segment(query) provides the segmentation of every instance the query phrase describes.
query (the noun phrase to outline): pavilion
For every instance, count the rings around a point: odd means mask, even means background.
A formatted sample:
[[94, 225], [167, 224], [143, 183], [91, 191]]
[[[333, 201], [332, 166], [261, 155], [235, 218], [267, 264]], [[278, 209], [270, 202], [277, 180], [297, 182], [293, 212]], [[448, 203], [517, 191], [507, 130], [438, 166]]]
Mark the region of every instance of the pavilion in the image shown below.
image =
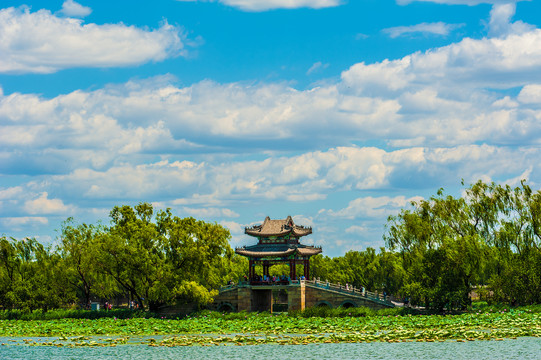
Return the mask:
[[264, 221], [263, 224], [245, 228], [245, 234], [258, 238], [258, 243], [254, 245], [235, 249], [236, 253], [249, 258], [249, 279], [251, 284], [257, 285], [255, 267], [257, 264], [261, 264], [263, 269], [263, 275], [269, 276], [269, 268], [275, 264], [286, 263], [289, 265], [289, 280], [296, 280], [296, 264], [302, 264], [304, 269], [304, 279], [310, 280], [310, 257], [322, 252], [321, 247], [317, 247], [301, 244], [299, 241], [301, 237], [308, 235], [312, 233], [312, 228], [301, 226], [294, 224], [293, 219], [289, 216], [283, 220], [272, 220], [267, 216]]

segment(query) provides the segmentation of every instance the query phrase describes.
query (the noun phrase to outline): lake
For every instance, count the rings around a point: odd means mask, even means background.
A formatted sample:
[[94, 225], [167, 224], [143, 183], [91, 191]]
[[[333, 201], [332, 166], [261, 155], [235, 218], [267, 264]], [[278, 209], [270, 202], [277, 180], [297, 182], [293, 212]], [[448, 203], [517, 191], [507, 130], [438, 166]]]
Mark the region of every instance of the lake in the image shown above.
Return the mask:
[[537, 360], [541, 358], [541, 338], [525, 337], [516, 339], [507, 339], [503, 341], [482, 341], [460, 342], [451, 341], [439, 342], [414, 342], [392, 343], [379, 342], [369, 343], [352, 343], [293, 345], [222, 346], [206, 347], [199, 346], [177, 347], [150, 347], [146, 345], [121, 345], [114, 347], [76, 347], [32, 346], [25, 345], [21, 342], [13, 343], [8, 342], [8, 338], [0, 338], [0, 342], [9, 344], [0, 347], [0, 359], [46, 359], [50, 360], [61, 359], [151, 359], [301, 359], [409, 359], [413, 360], [432, 359], [474, 360], [485, 359], [533, 359]]

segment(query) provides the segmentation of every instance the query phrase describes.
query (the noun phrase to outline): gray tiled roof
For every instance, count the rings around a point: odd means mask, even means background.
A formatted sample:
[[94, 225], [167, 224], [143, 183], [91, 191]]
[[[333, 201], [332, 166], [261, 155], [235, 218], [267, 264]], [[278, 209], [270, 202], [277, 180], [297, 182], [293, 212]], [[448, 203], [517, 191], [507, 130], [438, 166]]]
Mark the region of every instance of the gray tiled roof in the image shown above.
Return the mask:
[[294, 254], [302, 256], [310, 256], [318, 254], [322, 252], [322, 248], [299, 244], [257, 244], [252, 246], [246, 246], [242, 248], [238, 248], [234, 251], [240, 255], [252, 257], [285, 257]]
[[290, 215], [286, 219], [280, 220], [272, 220], [267, 216], [264, 221], [263, 224], [251, 227], [252, 228], [245, 228], [245, 233], [252, 236], [262, 237], [275, 236], [282, 236], [291, 233], [297, 237], [301, 237], [312, 233], [312, 229], [301, 226], [295, 225]]

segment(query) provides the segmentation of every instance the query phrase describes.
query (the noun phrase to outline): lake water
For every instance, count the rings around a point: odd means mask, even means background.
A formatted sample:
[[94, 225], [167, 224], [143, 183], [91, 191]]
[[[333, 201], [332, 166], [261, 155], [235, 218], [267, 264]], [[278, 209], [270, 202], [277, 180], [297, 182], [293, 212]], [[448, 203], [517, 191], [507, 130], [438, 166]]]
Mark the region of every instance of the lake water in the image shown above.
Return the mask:
[[151, 347], [144, 345], [120, 345], [116, 347], [77, 347], [73, 348], [63, 347], [16, 345], [12, 344], [0, 346], [0, 359], [44, 359], [51, 360], [60, 359], [64, 360], [79, 359], [215, 359], [348, 359], [410, 359], [414, 360], [431, 359], [475, 360], [484, 359], [541, 359], [541, 338], [519, 338], [518, 339], [499, 341], [477, 341], [460, 343], [452, 341], [427, 343], [423, 342], [399, 343], [360, 343], [293, 345], [222, 346], [208, 347], [195, 346], [170, 348], [166, 347]]

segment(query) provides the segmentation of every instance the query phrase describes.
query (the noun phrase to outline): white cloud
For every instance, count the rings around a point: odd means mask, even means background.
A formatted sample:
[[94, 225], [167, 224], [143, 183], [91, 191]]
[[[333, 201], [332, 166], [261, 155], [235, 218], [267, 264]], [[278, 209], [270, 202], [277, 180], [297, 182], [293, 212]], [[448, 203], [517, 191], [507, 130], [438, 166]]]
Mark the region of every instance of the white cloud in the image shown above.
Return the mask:
[[15, 186], [13, 187], [6, 188], [4, 189], [0, 189], [0, 200], [5, 200], [14, 199], [19, 196], [23, 192], [23, 188], [20, 186]]
[[[225, 5], [237, 8], [244, 11], [249, 11], [258, 12], [279, 9], [286, 9], [309, 8], [316, 9], [340, 6], [345, 1], [341, 0], [199, 0], [204, 2], [208, 1], [213, 2], [217, 1]], [[194, 2], [198, 0], [176, 0], [182, 2]]]
[[245, 226], [236, 222], [232, 221], [225, 220], [221, 220], [220, 223], [223, 226], [229, 229], [232, 235], [240, 235], [244, 234], [244, 232]]
[[450, 32], [464, 25], [460, 24], [448, 24], [441, 22], [434, 23], [422, 23], [410, 26], [401, 26], [388, 28], [383, 30], [383, 32], [388, 34], [392, 38], [419, 33], [422, 34], [427, 34], [443, 36], [447, 36]]
[[527, 24], [521, 21], [511, 23], [511, 19], [515, 13], [516, 9], [516, 3], [505, 3], [503, 4], [495, 4], [490, 12], [489, 35], [499, 37], [511, 34], [521, 34], [535, 29], [535, 26]]
[[347, 228], [346, 228], [345, 232], [351, 234], [356, 234], [363, 233], [367, 231], [367, 228], [363, 226], [354, 225]]
[[541, 84], [531, 84], [523, 87], [520, 92], [517, 98], [520, 103], [525, 104], [533, 105], [537, 105], [541, 104]]
[[357, 33], [355, 36], [355, 40], [361, 40], [369, 38], [369, 35], [361, 33]]
[[528, 0], [396, 0], [397, 4], [402, 5], [406, 5], [415, 2], [429, 2], [441, 4], [456, 5], [466, 5], [473, 6], [481, 4], [505, 4], [513, 2], [524, 1], [530, 1]]
[[[180, 210], [196, 217], [221, 218], [238, 216], [237, 212], [230, 209], [229, 204], [247, 201], [273, 201], [302, 202], [319, 200], [331, 193], [356, 189], [361, 190], [372, 190], [392, 188], [415, 188], [446, 184], [458, 176], [467, 180], [475, 181], [482, 176], [500, 178], [519, 173], [540, 155], [540, 151], [503, 149], [498, 147], [469, 145], [455, 148], [413, 148], [388, 152], [381, 149], [349, 147], [330, 149], [325, 152], [313, 152], [291, 157], [268, 157], [259, 161], [240, 161], [212, 164], [205, 162], [162, 162], [136, 166], [125, 164], [111, 167], [103, 171], [78, 169], [69, 174], [49, 177], [50, 181], [42, 190], [58, 191], [62, 189], [66, 198], [84, 198], [96, 201], [120, 199], [134, 201], [145, 199], [171, 199], [158, 203], [163, 207], [176, 207], [181, 206]], [[377, 198], [367, 208], [366, 216], [374, 216], [383, 211], [376, 202], [385, 198]], [[285, 163], [299, 164], [299, 177], [288, 178]], [[312, 163], [312, 174], [303, 173], [303, 163]], [[41, 201], [48, 200], [45, 195], [41, 195]], [[345, 209], [339, 215], [346, 217]], [[317, 193], [321, 198], [312, 196]], [[403, 202], [407, 200], [396, 198]]]
[[17, 228], [23, 225], [33, 226], [34, 225], [47, 225], [49, 220], [45, 217], [5, 217], [0, 219], [0, 221], [4, 227], [5, 226], [9, 228]]
[[318, 61], [311, 66], [306, 73], [308, 75], [309, 75], [315, 72], [320, 71], [324, 69], [328, 68], [329, 64], [323, 64], [322, 62]]
[[[490, 14], [490, 19], [488, 25], [488, 32], [490, 36], [497, 37], [501, 37], [513, 34], [521, 34], [535, 29], [535, 26], [520, 21], [510, 22], [516, 11], [516, 3], [524, 0], [397, 0], [398, 5], [406, 5], [415, 1], [421, 1], [452, 5], [468, 5], [472, 6], [480, 4], [493, 4]], [[410, 27], [397, 27], [384, 30], [392, 37], [397, 37], [405, 34], [419, 32], [426, 32], [441, 35], [447, 35], [453, 28], [448, 29], [445, 24], [441, 23], [429, 24], [424, 23]]]
[[74, 17], [85, 17], [89, 15], [92, 11], [92, 9], [88, 7], [82, 5], [72, 0], [65, 0], [62, 6], [61, 13], [62, 13], [67, 16]]
[[48, 192], [42, 192], [38, 198], [31, 200], [26, 201], [24, 205], [26, 211], [30, 214], [62, 214], [66, 213], [72, 209], [70, 206], [66, 206], [61, 199], [48, 199]]
[[[14, 150], [2, 162], [4, 170], [26, 161], [30, 170], [33, 163], [42, 167], [46, 163], [38, 160], [47, 150], [61, 163], [72, 164], [72, 159], [78, 158], [78, 166], [101, 169], [115, 162], [127, 161], [129, 155], [174, 154], [192, 152], [226, 152], [240, 145], [247, 149], [268, 146], [287, 151], [289, 145], [307, 150], [379, 138], [396, 147], [429, 146], [444, 147], [476, 143], [499, 144], [537, 144], [540, 132], [539, 109], [534, 97], [535, 83], [541, 83], [541, 47], [530, 46], [541, 42], [541, 30], [511, 35], [504, 38], [466, 39], [458, 43], [393, 60], [386, 60], [372, 64], [358, 63], [343, 72], [340, 82], [299, 91], [283, 83], [260, 84], [200, 82], [187, 87], [176, 87], [168, 77], [129, 82], [89, 92], [79, 91], [49, 99], [30, 94], [0, 94], [0, 140]], [[291, 178], [316, 174], [308, 160], [301, 172], [291, 169], [284, 174]], [[519, 96], [502, 95], [484, 87], [508, 88], [524, 86]], [[307, 194], [290, 194], [291, 199], [310, 199]], [[323, 199], [324, 195], [316, 191], [311, 199]], [[256, 181], [244, 186], [257, 186]]]
[[512, 187], [515, 187], [520, 186], [521, 183], [524, 179], [530, 186], [535, 185], [530, 182], [530, 177], [533, 170], [533, 166], [530, 166], [522, 173], [514, 178], [506, 179], [503, 183], [508, 185]]
[[391, 61], [387, 60], [374, 64], [357, 63], [341, 75], [344, 83], [357, 91], [370, 93], [370, 88], [376, 86], [380, 92], [387, 91], [381, 95], [392, 95], [394, 91], [410, 87], [429, 86], [446, 87], [453, 86], [456, 92], [473, 89], [483, 86], [492, 86], [500, 88], [519, 86], [535, 80], [540, 72], [541, 66], [541, 47], [530, 46], [541, 42], [541, 30], [537, 29], [526, 33], [510, 35], [504, 38], [494, 38], [478, 40], [467, 38], [458, 43], [424, 52], [418, 52], [400, 59]]
[[207, 219], [212, 218], [219, 218], [223, 217], [232, 218], [239, 217], [239, 214], [234, 211], [230, 209], [224, 208], [193, 208], [183, 207], [182, 212], [194, 217], [197, 218]]
[[390, 215], [398, 213], [403, 208], [408, 206], [411, 201], [418, 201], [422, 199], [421, 197], [406, 198], [405, 196], [390, 197], [386, 196], [380, 197], [374, 197], [368, 196], [350, 201], [347, 207], [337, 211], [329, 210], [327, 212], [329, 216], [348, 219], [369, 218], [384, 218]]
[[231, 235], [230, 244], [233, 248], [242, 246], [247, 245], [253, 245], [253, 239], [250, 237], [244, 234], [245, 225], [243, 225], [233, 221], [222, 220], [218, 223], [230, 230]]
[[314, 222], [313, 218], [309, 217], [308, 217], [305, 215], [294, 215], [293, 217], [292, 215], [293, 222], [297, 225], [303, 226], [306, 227], [312, 227], [314, 226]]
[[46, 226], [49, 225], [49, 221], [47, 217], [31, 216], [21, 216], [19, 217], [0, 217], [0, 224], [1, 228], [0, 235], [5, 235], [4, 230], [11, 232], [24, 232], [24, 237], [32, 237], [39, 238], [39, 235], [31, 236], [29, 230], [41, 229]]
[[46, 9], [32, 12], [27, 8], [12, 8], [0, 9], [0, 73], [51, 73], [65, 68], [82, 67], [114, 67], [131, 66], [153, 61], [160, 61], [167, 58], [186, 54], [186, 36], [179, 28], [165, 23], [158, 29], [150, 31], [122, 24], [99, 25], [95, 24], [83, 24], [82, 20], [71, 18], [59, 18]]

